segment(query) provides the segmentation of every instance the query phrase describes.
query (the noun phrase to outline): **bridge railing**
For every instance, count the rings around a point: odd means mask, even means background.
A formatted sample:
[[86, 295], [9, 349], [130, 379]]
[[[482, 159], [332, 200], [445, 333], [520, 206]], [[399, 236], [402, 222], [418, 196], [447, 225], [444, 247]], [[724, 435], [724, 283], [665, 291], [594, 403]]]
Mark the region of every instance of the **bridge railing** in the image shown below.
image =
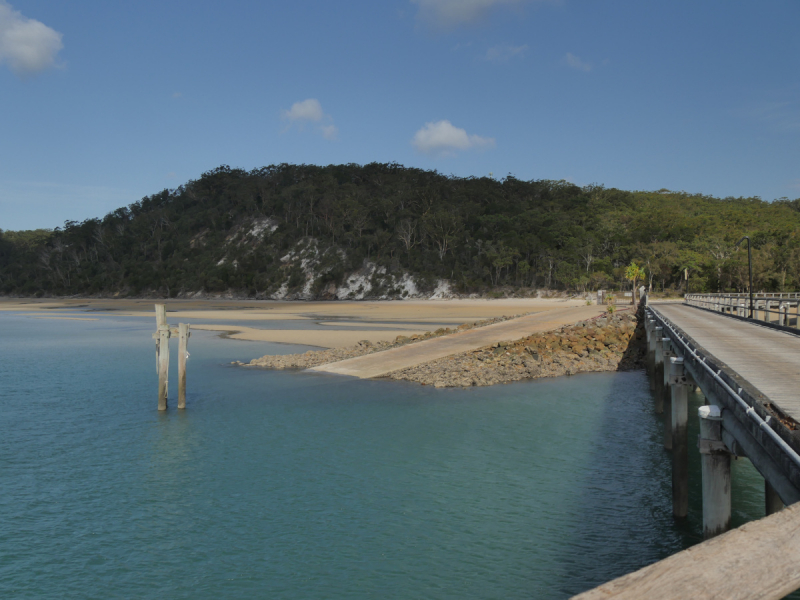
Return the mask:
[[[754, 294], [753, 299], [753, 319], [786, 327], [800, 328], [800, 293], [796, 292], [789, 293], [778, 293]], [[730, 293], [732, 294], [686, 294], [685, 299], [686, 304], [741, 317], [748, 317], [750, 310], [750, 299], [749, 294]]]

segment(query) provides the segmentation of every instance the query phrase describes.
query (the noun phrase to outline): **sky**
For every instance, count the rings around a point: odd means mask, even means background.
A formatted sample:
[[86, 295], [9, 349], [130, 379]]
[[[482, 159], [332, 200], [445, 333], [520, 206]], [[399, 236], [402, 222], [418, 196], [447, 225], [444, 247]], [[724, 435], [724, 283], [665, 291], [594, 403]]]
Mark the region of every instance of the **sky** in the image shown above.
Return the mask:
[[383, 0], [263, 2], [217, 1], [0, 0], [0, 230], [47, 228], [99, 216], [165, 189], [172, 189], [221, 165], [250, 169], [281, 163], [329, 164], [391, 162], [456, 175], [562, 180], [632, 190], [666, 189], [718, 196], [757, 196], [767, 200], [800, 198], [800, 2], [794, 0]]

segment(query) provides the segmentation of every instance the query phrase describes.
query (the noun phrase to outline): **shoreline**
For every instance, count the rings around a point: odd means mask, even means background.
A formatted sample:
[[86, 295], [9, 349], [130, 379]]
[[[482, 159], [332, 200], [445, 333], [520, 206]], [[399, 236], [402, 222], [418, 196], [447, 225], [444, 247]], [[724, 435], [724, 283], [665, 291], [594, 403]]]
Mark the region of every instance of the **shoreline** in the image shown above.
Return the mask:
[[[387, 373], [379, 378], [410, 381], [436, 387], [462, 387], [485, 386], [521, 380], [568, 375], [586, 372], [603, 372], [644, 368], [644, 334], [638, 314], [625, 309], [612, 314], [608, 313], [510, 341], [499, 342], [425, 362], [415, 366]], [[331, 365], [344, 360], [377, 353], [471, 328], [492, 324], [488, 322], [464, 324], [453, 330], [440, 330], [410, 337], [399, 336], [392, 342], [382, 342], [376, 345], [364, 340], [351, 347], [286, 355], [266, 355], [246, 363], [237, 362], [233, 364], [274, 369], [305, 369]]]
[[[464, 323], [587, 304], [581, 299], [499, 299], [368, 301], [255, 301], [233, 300], [169, 300], [159, 302], [166, 304], [169, 323], [187, 322], [195, 329], [229, 332], [230, 339], [333, 348], [348, 348], [365, 339], [374, 344], [393, 341], [398, 335], [413, 336], [444, 327], [456, 327]], [[56, 319], [128, 317], [154, 320], [154, 301], [139, 299], [11, 299], [0, 297], [0, 316], [5, 312], [20, 312], [32, 318], [45, 316]], [[297, 321], [297, 326], [291, 329], [278, 327], [280, 321]], [[310, 324], [304, 330], [303, 322]]]

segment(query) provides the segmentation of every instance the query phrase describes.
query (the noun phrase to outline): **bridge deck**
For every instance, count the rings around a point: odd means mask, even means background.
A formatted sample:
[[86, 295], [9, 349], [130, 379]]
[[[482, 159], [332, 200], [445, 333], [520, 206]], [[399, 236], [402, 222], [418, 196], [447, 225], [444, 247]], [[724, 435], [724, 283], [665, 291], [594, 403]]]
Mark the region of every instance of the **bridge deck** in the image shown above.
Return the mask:
[[751, 322], [746, 322], [681, 304], [655, 304], [651, 306], [681, 329], [706, 351], [735, 371], [768, 398], [769, 402], [777, 406], [796, 421], [800, 421], [800, 337]]

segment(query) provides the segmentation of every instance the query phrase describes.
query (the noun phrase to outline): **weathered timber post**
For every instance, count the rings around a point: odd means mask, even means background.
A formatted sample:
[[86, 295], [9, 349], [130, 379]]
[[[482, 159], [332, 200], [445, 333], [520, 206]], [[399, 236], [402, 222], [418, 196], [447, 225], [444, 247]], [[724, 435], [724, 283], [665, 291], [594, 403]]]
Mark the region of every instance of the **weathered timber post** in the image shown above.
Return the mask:
[[778, 320], [779, 325], [784, 326], [787, 324], [786, 321], [787, 309], [784, 303], [780, 302], [778, 310], [779, 310], [779, 322]]
[[187, 349], [188, 343], [188, 339], [191, 335], [189, 331], [189, 324], [181, 323], [179, 326], [179, 359], [178, 368], [179, 386], [178, 409], [185, 409], [186, 401], [186, 359], [188, 355]]
[[663, 328], [659, 326], [655, 326], [653, 340], [654, 346], [655, 368], [653, 380], [654, 384], [655, 412], [660, 415], [663, 411], [663, 373], [664, 365], [662, 353], [662, 346], [661, 341]]
[[784, 505], [777, 492], [769, 483], [765, 478], [765, 511], [766, 517], [783, 509]]
[[155, 304], [156, 311], [157, 329], [156, 335], [157, 339], [158, 375], [159, 375], [158, 396], [158, 410], [161, 411], [167, 410], [168, 382], [169, 360], [169, 344], [170, 332], [166, 320], [166, 308], [164, 304]]
[[666, 450], [672, 450], [672, 418], [670, 382], [671, 380], [671, 359], [674, 355], [671, 348], [671, 339], [666, 337], [661, 339], [662, 345], [663, 373], [662, 390], [663, 397], [662, 402], [664, 417], [663, 445]]
[[722, 419], [719, 407], [712, 405], [699, 407], [698, 412], [700, 420], [700, 433], [699, 446], [701, 457], [702, 481], [703, 525], [704, 538], [707, 539], [728, 531], [731, 523], [731, 461], [730, 454], [722, 440]]
[[683, 518], [687, 516], [689, 499], [688, 484], [688, 393], [690, 385], [684, 371], [683, 358], [674, 357], [670, 358], [671, 366], [671, 373], [670, 384], [671, 392], [672, 456], [673, 460], [672, 471], [673, 513], [676, 518]]

